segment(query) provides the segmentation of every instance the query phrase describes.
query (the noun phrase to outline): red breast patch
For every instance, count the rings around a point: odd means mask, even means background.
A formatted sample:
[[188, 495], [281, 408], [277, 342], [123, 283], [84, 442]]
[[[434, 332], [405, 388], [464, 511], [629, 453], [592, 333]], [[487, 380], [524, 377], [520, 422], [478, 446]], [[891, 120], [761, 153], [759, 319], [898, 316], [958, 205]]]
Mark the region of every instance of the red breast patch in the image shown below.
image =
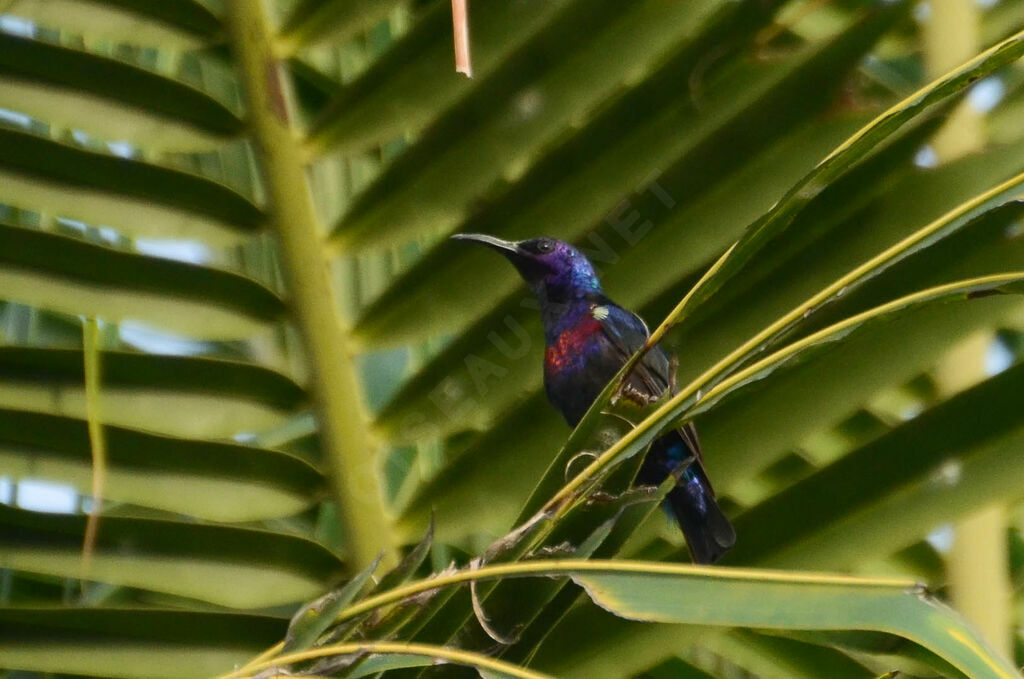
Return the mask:
[[550, 369], [556, 370], [564, 366], [580, 355], [586, 342], [593, 334], [601, 329], [601, 323], [589, 315], [576, 325], [562, 332], [555, 343], [547, 347], [545, 353], [545, 365]]

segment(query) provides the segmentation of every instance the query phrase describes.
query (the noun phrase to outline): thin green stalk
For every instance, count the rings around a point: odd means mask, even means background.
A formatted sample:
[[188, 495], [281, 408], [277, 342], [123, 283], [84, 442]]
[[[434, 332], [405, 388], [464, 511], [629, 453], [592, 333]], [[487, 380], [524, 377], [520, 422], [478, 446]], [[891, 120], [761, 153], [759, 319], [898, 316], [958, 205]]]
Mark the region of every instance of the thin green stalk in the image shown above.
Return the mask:
[[433, 645], [414, 643], [367, 641], [326, 646], [310, 650], [285, 655], [251, 666], [244, 674], [237, 672], [225, 675], [219, 679], [240, 679], [259, 671], [288, 664], [326, 657], [369, 653], [419, 656], [492, 671], [501, 676], [508, 676], [523, 679], [552, 679], [546, 675], [477, 653]]
[[350, 560], [355, 570], [367, 566], [382, 552], [384, 568], [398, 562], [386, 516], [377, 467], [377, 450], [369, 435], [349, 339], [340, 324], [322, 237], [298, 144], [290, 124], [293, 99], [289, 81], [273, 51], [275, 36], [262, 0], [232, 0], [227, 13], [229, 32], [239, 62], [241, 76], [249, 96], [250, 122], [260, 153], [272, 217], [295, 318], [301, 331], [312, 368], [312, 388], [318, 409], [320, 430], [330, 467], [334, 496], [338, 502]]
[[83, 579], [87, 579], [92, 557], [96, 542], [103, 499], [107, 465], [107, 461], [101, 404], [101, 356], [99, 348], [99, 334], [98, 321], [94, 318], [87, 318], [83, 325], [83, 354], [87, 427], [89, 436], [92, 459], [92, 476], [91, 489], [92, 505], [87, 519], [83, 542], [82, 565]]
[[847, 331], [856, 328], [866, 322], [915, 305], [955, 294], [968, 294], [973, 291], [986, 290], [995, 290], [1002, 286], [1019, 285], [1024, 281], [1024, 272], [1011, 272], [962, 280], [926, 289], [891, 301], [855, 315], [813, 333], [734, 373], [717, 384], [697, 400], [690, 412], [697, 411], [700, 407], [713, 402], [729, 390], [758, 375], [761, 371], [782, 363], [789, 358], [819, 343], [843, 336]]

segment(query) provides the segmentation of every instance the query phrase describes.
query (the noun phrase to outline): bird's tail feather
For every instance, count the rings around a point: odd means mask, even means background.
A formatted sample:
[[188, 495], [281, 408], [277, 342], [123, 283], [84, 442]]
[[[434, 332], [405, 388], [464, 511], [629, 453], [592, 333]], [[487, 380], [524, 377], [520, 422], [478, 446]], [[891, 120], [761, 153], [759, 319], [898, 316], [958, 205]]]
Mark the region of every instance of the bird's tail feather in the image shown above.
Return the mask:
[[676, 488], [669, 493], [666, 500], [668, 508], [680, 526], [684, 534], [694, 562], [700, 564], [711, 564], [716, 562], [735, 544], [736, 538], [735, 530], [716, 502], [711, 485], [700, 464], [691, 464], [683, 473]]

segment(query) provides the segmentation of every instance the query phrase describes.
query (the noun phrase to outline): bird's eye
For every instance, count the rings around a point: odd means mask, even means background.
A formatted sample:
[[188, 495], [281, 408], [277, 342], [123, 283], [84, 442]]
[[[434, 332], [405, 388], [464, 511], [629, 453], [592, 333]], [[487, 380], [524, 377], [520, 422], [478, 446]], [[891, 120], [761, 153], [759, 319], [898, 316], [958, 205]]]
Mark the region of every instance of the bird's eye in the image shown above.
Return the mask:
[[536, 243], [536, 251], [541, 254], [545, 254], [550, 252], [554, 250], [555, 244], [551, 239], [545, 238], [540, 238]]

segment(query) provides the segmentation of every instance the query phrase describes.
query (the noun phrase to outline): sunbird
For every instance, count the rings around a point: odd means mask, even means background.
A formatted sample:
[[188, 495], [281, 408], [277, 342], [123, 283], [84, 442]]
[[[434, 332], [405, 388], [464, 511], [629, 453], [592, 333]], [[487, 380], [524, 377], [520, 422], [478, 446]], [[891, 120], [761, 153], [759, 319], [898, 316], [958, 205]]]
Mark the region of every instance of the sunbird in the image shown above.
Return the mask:
[[[452, 238], [480, 244], [499, 252], [511, 262], [539, 300], [545, 336], [544, 380], [547, 397], [571, 427], [575, 427], [604, 388], [632, 356], [646, 344], [650, 332], [641, 317], [615, 304], [605, 295], [592, 263], [577, 249], [564, 241], [543, 237], [513, 242], [482, 234], [455, 234]], [[702, 453], [694, 424], [688, 423], [653, 441], [636, 479], [641, 485], [660, 485], [670, 474], [675, 476], [678, 484], [666, 495], [665, 508], [681, 527], [695, 563], [708, 564], [718, 561], [736, 542], [735, 530], [716, 502], [714, 491], [703, 466]], [[673, 385], [674, 364], [657, 344], [645, 353], [618, 391], [620, 397], [642, 406], [660, 397]]]

